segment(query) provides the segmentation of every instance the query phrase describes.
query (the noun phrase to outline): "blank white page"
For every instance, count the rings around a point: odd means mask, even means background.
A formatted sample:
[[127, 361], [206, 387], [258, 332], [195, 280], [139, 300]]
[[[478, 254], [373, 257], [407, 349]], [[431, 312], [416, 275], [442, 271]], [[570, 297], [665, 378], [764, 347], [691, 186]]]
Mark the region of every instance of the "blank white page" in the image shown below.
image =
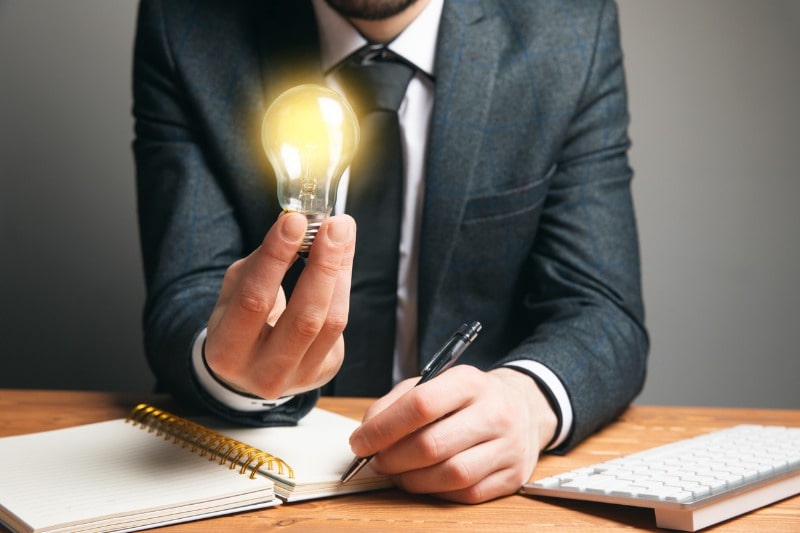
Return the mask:
[[99, 517], [111, 518], [132, 515], [149, 516], [151, 521], [180, 515], [176, 508], [188, 506], [183, 512], [188, 520], [208, 507], [237, 507], [236, 501], [274, 505], [273, 482], [259, 475], [252, 479], [189, 450], [120, 419], [65, 429], [19, 436], [0, 438], [0, 518], [11, 521], [15, 515], [35, 530], [56, 525], [80, 524]]
[[358, 421], [316, 407], [298, 422], [297, 426], [256, 428], [242, 428], [208, 419], [196, 421], [218, 432], [276, 456], [293, 468], [295, 476], [292, 480], [286, 475], [280, 475], [274, 470], [261, 470], [276, 481], [275, 491], [281, 497], [291, 501], [370, 490], [391, 486], [388, 476], [378, 474], [368, 465], [352, 480], [346, 485], [340, 484], [340, 478], [354, 457], [349, 444], [349, 437], [359, 425]]

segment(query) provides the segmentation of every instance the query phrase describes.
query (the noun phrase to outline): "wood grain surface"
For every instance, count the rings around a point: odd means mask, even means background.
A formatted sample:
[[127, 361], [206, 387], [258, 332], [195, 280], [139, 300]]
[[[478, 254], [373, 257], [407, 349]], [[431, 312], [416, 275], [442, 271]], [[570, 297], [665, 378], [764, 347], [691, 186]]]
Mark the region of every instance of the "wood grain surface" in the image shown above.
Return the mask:
[[[646, 509], [544, 498], [533, 498], [516, 494], [478, 505], [460, 505], [390, 489], [376, 492], [282, 505], [262, 510], [172, 526], [164, 529], [173, 532], [240, 531], [320, 532], [361, 531], [408, 531], [515, 532], [522, 531], [657, 530], [652, 511]], [[618, 420], [593, 436], [564, 456], [543, 455], [533, 477], [538, 478], [740, 423], [800, 426], [800, 411], [701, 407], [633, 406], [623, 413]], [[106, 392], [23, 390], [0, 389], [0, 436], [21, 434], [123, 417], [137, 403], [145, 401], [183, 415], [193, 414], [166, 396], [146, 396]], [[757, 532], [800, 532], [800, 495], [711, 527], [706, 531]], [[342, 398], [322, 398], [318, 406], [358, 419], [370, 403], [370, 399]]]

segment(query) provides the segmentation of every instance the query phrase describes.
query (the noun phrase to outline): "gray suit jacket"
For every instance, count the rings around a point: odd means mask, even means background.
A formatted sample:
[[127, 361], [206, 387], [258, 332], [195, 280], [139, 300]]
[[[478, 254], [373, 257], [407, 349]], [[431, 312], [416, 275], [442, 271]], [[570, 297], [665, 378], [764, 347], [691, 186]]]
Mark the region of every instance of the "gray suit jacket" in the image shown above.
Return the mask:
[[[617, 415], [639, 391], [644, 381], [648, 343], [643, 321], [637, 239], [630, 192], [628, 116], [616, 7], [612, 1], [563, 1], [446, 0], [443, 13], [436, 59], [435, 103], [427, 161], [419, 272], [419, 352], [429, 356], [461, 321], [477, 319], [484, 323], [483, 333], [461, 361], [486, 369], [514, 359], [535, 359], [553, 370], [565, 385], [574, 409], [574, 429], [562, 449], [569, 447]], [[214, 306], [226, 266], [255, 248], [279, 212], [273, 175], [260, 146], [260, 121], [269, 102], [285, 88], [301, 81], [320, 81], [319, 51], [312, 9], [306, 1], [233, 2], [209, 0], [145, 0], [140, 7], [134, 69], [137, 172], [141, 237], [148, 293], [144, 321], [146, 351], [151, 366], [164, 388], [239, 422], [251, 424], [292, 423], [306, 412], [317, 397], [312, 393], [268, 414], [255, 416], [231, 412], [207, 396], [191, 377], [189, 348]], [[346, 353], [344, 372], [358, 373], [359, 354]]]

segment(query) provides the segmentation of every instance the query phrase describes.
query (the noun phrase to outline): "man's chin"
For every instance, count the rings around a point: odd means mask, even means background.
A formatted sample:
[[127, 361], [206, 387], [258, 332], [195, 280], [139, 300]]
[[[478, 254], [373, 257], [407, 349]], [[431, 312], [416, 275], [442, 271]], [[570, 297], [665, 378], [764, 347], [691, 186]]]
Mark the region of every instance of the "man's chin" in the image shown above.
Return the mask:
[[417, 2], [417, 0], [325, 0], [331, 7], [344, 17], [365, 20], [371, 20], [375, 21], [388, 19], [401, 13]]

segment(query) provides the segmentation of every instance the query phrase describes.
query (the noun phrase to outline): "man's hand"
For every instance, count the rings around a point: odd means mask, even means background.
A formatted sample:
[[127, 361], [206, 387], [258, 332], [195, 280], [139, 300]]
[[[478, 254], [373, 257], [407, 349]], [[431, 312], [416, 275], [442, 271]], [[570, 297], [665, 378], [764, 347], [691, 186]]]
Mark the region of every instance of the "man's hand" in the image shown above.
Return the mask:
[[342, 364], [344, 353], [342, 333], [347, 321], [352, 267], [355, 243], [355, 222], [347, 215], [331, 217], [323, 222], [312, 246], [307, 263], [287, 304], [281, 283], [287, 271], [295, 260], [306, 229], [306, 217], [296, 213], [288, 213], [280, 217], [267, 234], [261, 246], [250, 255], [231, 265], [226, 273], [219, 298], [208, 323], [205, 353], [208, 365], [216, 375], [233, 387], [269, 399], [299, 393], [321, 386], [331, 379]]
[[512, 369], [500, 368], [486, 373], [466, 365], [457, 365], [418, 387], [413, 387], [417, 379], [407, 380], [399, 384], [387, 395], [376, 401], [366, 414], [362, 426], [354, 432], [350, 440], [353, 453], [362, 457], [378, 453], [372, 462], [376, 470], [391, 475], [398, 486], [412, 493], [430, 493], [449, 500], [467, 503], [478, 503], [515, 492], [532, 476], [540, 451], [552, 438], [557, 424], [556, 416], [540, 389], [530, 377]]

